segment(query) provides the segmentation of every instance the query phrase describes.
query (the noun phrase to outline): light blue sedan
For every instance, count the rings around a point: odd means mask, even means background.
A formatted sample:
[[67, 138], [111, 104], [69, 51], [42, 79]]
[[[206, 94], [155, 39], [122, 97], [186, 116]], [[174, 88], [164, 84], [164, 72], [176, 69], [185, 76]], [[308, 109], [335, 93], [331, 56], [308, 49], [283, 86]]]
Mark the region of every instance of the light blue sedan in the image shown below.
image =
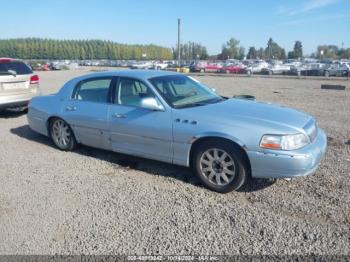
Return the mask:
[[288, 108], [259, 102], [223, 97], [191, 77], [176, 73], [146, 70], [139, 71], [130, 70], [123, 71], [96, 73], [75, 78], [67, 82], [58, 93], [53, 95], [36, 97], [29, 103], [28, 122], [32, 129], [51, 138], [54, 144], [61, 150], [73, 150], [78, 143], [89, 146], [166, 162], [191, 168], [207, 188], [218, 192], [227, 192], [238, 189], [250, 178], [288, 178], [313, 174], [319, 165], [325, 154], [327, 142], [325, 133], [318, 127], [314, 118], [304, 113]]

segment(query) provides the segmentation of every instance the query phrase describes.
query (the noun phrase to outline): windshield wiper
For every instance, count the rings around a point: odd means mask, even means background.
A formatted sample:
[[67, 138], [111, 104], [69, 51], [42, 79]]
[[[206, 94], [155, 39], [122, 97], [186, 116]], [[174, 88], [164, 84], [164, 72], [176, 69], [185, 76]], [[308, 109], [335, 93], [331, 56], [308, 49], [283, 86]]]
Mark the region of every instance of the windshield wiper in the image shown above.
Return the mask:
[[0, 75], [9, 75], [16, 76], [17, 74], [18, 73], [13, 70], [9, 70], [7, 71], [0, 71]]
[[219, 98], [215, 99], [211, 99], [199, 102], [197, 102], [181, 105], [175, 107], [177, 108], [185, 108], [190, 107], [203, 106], [205, 105], [217, 103], [226, 100], [223, 98]]
[[181, 108], [194, 107], [207, 105], [207, 103], [199, 102], [195, 102], [197, 103], [191, 103], [177, 106], [174, 108]]

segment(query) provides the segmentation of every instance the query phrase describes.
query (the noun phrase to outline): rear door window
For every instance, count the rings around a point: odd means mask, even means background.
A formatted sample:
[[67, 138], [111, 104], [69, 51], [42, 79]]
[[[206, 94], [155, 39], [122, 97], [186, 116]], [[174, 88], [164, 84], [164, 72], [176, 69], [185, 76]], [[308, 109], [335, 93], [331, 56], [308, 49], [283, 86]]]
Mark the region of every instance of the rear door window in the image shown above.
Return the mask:
[[73, 96], [73, 100], [74, 99], [82, 101], [95, 102], [102, 103], [106, 103], [110, 100], [108, 99], [110, 86], [112, 82], [112, 78], [97, 78], [99, 79], [94, 79], [85, 80], [79, 84], [78, 85]]
[[10, 61], [8, 62], [0, 62], [0, 74], [8, 72], [10, 70], [14, 71], [16, 74], [20, 75], [31, 74], [33, 73], [29, 66], [24, 63], [20, 61]]

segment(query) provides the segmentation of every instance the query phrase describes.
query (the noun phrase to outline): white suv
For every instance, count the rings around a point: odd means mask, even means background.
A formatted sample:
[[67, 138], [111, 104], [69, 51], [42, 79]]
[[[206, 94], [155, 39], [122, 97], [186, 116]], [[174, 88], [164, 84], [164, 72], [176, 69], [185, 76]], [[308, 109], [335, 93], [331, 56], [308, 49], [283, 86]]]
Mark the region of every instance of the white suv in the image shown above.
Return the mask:
[[34, 74], [30, 67], [22, 61], [14, 59], [8, 58], [0, 58], [0, 110], [8, 108], [19, 107], [26, 107], [33, 96], [39, 95], [39, 79], [38, 75]]

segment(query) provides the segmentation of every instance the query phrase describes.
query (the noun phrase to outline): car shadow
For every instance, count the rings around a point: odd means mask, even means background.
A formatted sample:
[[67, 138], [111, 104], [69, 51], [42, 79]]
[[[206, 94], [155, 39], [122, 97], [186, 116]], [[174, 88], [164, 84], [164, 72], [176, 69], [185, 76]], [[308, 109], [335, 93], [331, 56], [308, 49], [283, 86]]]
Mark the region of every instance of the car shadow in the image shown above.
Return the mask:
[[[142, 171], [154, 175], [177, 179], [183, 182], [191, 184], [195, 186], [203, 188], [202, 184], [198, 178], [192, 174], [190, 168], [183, 167], [161, 162], [123, 154], [105, 150], [84, 146], [80, 146], [72, 152], [84, 156], [96, 158], [109, 164], [114, 165], [118, 168], [128, 169]], [[25, 139], [43, 144], [51, 147], [56, 148], [49, 138], [31, 130], [27, 124], [10, 130], [11, 133]], [[248, 192], [259, 191], [273, 184], [271, 181], [259, 180], [251, 180], [238, 191], [241, 192]]]
[[27, 112], [27, 110], [11, 109], [3, 109], [5, 110], [0, 110], [0, 118], [8, 119], [11, 118], [15, 118], [25, 115]]

